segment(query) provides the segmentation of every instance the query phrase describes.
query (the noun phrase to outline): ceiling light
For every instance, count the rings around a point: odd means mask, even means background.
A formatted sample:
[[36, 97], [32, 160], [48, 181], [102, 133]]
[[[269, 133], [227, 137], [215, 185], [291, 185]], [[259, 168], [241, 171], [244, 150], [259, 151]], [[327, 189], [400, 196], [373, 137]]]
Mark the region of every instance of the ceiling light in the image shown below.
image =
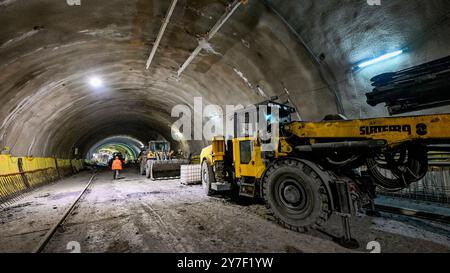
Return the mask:
[[103, 80], [98, 77], [92, 77], [89, 79], [89, 83], [92, 87], [96, 88], [99, 88], [103, 86]]
[[402, 50], [399, 50], [389, 53], [383, 55], [372, 59], [367, 61], [362, 62], [355, 67], [357, 69], [359, 69], [364, 68], [377, 63], [393, 58], [400, 55], [405, 51]]

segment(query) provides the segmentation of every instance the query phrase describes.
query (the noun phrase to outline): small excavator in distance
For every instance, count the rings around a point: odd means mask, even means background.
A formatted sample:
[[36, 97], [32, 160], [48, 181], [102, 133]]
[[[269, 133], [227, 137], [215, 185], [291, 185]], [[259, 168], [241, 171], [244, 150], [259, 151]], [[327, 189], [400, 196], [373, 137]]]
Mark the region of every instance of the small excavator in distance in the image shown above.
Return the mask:
[[181, 165], [189, 164], [189, 160], [181, 158], [177, 158], [174, 153], [170, 148], [170, 143], [167, 141], [150, 141], [149, 144], [148, 149], [142, 153], [140, 165], [140, 173], [151, 179], [151, 180], [175, 178], [180, 176]]
[[388, 191], [398, 191], [423, 178], [428, 170], [428, 152], [450, 144], [450, 114], [346, 120], [340, 116], [329, 116], [320, 122], [293, 121], [290, 116], [297, 111], [288, 105], [277, 103], [276, 98], [259, 104], [255, 107], [241, 111], [257, 111], [262, 105], [269, 109], [278, 108], [279, 116], [278, 121], [269, 121], [269, 126], [276, 122], [279, 134], [274, 142], [275, 146], [273, 150], [262, 150], [264, 141], [259, 134], [251, 136], [237, 136], [236, 132], [241, 125], [236, 117], [238, 113], [234, 115], [235, 134], [231, 137], [217, 136], [212, 141], [212, 145], [203, 149], [200, 156], [202, 167], [201, 171], [203, 186], [207, 195], [222, 191], [234, 191], [241, 196], [256, 198], [263, 198], [281, 225], [290, 229], [302, 232], [318, 228], [328, 220], [333, 212], [342, 217], [344, 235], [341, 243], [348, 248], [357, 247], [358, 243], [351, 237], [349, 219], [363, 206], [373, 204], [373, 200], [376, 196], [376, 186]]

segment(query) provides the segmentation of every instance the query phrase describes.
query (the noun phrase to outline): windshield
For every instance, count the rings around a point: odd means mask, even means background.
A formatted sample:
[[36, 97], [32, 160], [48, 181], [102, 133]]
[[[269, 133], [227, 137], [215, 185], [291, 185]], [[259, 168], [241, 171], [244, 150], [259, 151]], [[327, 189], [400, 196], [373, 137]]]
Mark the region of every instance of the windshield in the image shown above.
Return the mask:
[[150, 144], [150, 148], [152, 151], [159, 152], [168, 152], [169, 150], [169, 144], [166, 142], [151, 142]]

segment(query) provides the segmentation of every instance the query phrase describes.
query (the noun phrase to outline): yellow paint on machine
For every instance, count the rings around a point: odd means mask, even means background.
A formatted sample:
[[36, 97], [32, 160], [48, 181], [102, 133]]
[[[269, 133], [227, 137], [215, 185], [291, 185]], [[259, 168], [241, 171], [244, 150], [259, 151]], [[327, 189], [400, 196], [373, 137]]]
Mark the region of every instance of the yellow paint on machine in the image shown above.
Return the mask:
[[401, 117], [375, 118], [371, 119], [330, 121], [318, 122], [296, 122], [284, 128], [286, 130], [301, 138], [316, 140], [331, 138], [336, 139], [351, 139], [353, 138], [377, 140], [386, 140], [388, 146], [394, 146], [398, 144], [413, 140], [422, 140], [431, 139], [435, 140], [444, 139], [448, 139], [450, 135], [450, 115], [446, 114], [440, 115], [432, 115]]
[[[405, 143], [415, 141], [428, 141], [433, 143], [446, 142], [450, 141], [450, 114], [432, 115], [401, 117], [373, 118], [371, 119], [327, 121], [317, 122], [294, 122], [284, 125], [284, 131], [296, 136], [300, 140], [304, 141], [306, 145], [312, 145], [320, 143], [353, 141], [364, 140], [380, 140], [384, 141], [386, 148], [392, 148]], [[257, 139], [248, 137], [246, 138], [232, 138], [233, 152], [233, 165], [236, 178], [249, 177], [260, 179], [266, 168], [264, 162], [261, 157], [261, 145]], [[225, 141], [223, 137], [219, 136], [212, 139], [212, 145], [202, 150], [201, 157], [202, 160], [207, 160], [210, 165], [213, 165], [224, 160]], [[295, 147], [291, 147], [285, 137], [280, 137], [275, 143], [274, 152], [276, 158], [280, 158], [288, 156], [293, 152]]]
[[[237, 178], [244, 177], [251, 177], [260, 178], [264, 172], [266, 167], [262, 159], [261, 154], [261, 144], [253, 138], [248, 137], [244, 138], [237, 138], [233, 139], [233, 157], [235, 165], [236, 176]], [[247, 153], [242, 153], [243, 150], [247, 150]], [[245, 155], [245, 158], [242, 156]]]

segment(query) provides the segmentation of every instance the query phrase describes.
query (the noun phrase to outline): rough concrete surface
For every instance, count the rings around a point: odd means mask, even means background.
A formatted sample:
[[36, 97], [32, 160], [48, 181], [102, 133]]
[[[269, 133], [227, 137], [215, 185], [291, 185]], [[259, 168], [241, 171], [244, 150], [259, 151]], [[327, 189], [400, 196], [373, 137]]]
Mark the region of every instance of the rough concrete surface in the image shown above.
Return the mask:
[[[80, 243], [81, 252], [280, 252], [351, 252], [332, 241], [328, 234], [335, 236], [341, 234], [340, 219], [333, 217], [321, 231], [313, 231], [303, 234], [288, 230], [278, 225], [262, 203], [244, 199], [232, 200], [224, 196], [206, 197], [200, 185], [192, 186], [181, 186], [178, 180], [170, 180], [153, 182], [138, 175], [136, 170], [129, 170], [124, 175], [124, 179], [113, 181], [109, 172], [102, 172], [97, 176], [88, 192], [82, 199], [61, 229], [54, 235], [44, 252], [68, 252], [67, 243], [74, 241]], [[61, 182], [43, 187], [7, 208], [0, 210], [0, 252], [29, 252], [33, 250], [49, 228], [55, 223], [89, 180], [90, 173], [84, 172]], [[382, 252], [450, 252], [450, 227], [441, 224], [386, 214], [379, 218], [368, 217], [361, 215], [351, 221], [354, 235], [362, 245], [356, 252], [369, 252], [366, 248], [367, 243], [374, 240], [380, 242]]]
[[[129, 134], [145, 143], [157, 133], [171, 141], [170, 126], [176, 119], [171, 117], [171, 108], [180, 104], [193, 107], [193, 97], [203, 97], [204, 104], [231, 105], [256, 103], [278, 94], [285, 101], [289, 92], [304, 118], [319, 119], [326, 114], [337, 112], [334, 96], [326, 87], [309, 55], [285, 24], [260, 1], [251, 1], [238, 10], [208, 45], [181, 76], [177, 78], [177, 71], [205, 35], [225, 12], [228, 0], [192, 0], [179, 2], [150, 69], [145, 69], [146, 62], [170, 2], [166, 0], [107, 0], [85, 1], [79, 6], [68, 6], [64, 0], [10, 1], [0, 7], [0, 124], [0, 147], [9, 146], [13, 155], [55, 156], [66, 157], [70, 155], [72, 147], [78, 147], [83, 155], [96, 143], [108, 137]], [[185, 151], [199, 151], [203, 143], [180, 143]], [[102, 88], [93, 88], [89, 84], [91, 77], [97, 77], [103, 81]]]
[[[382, 1], [381, 5], [369, 6], [366, 0], [321, 0], [283, 1], [279, 0], [249, 1], [236, 12], [179, 79], [176, 74], [177, 70], [225, 11], [231, 1], [219, 0], [199, 0], [179, 1], [150, 70], [145, 70], [145, 64], [170, 2], [166, 0], [107, 0], [85, 1], [79, 6], [69, 6], [64, 0], [2, 0], [0, 6], [0, 147], [9, 146], [13, 155], [53, 156], [68, 157], [75, 146], [84, 154], [96, 143], [106, 138], [119, 135], [129, 135], [145, 143], [156, 134], [171, 140], [169, 125], [174, 122], [170, 112], [173, 106], [183, 104], [193, 107], [193, 97], [203, 97], [205, 104], [231, 105], [255, 103], [279, 94], [285, 102], [289, 97], [305, 120], [318, 120], [341, 109], [349, 118], [387, 116], [384, 106], [370, 107], [365, 103], [365, 93], [371, 90], [369, 79], [378, 74], [406, 68], [449, 55], [450, 11], [448, 0], [402, 0]], [[396, 59], [359, 71], [351, 71], [355, 63], [400, 48], [408, 49], [406, 53]], [[204, 142], [174, 143], [186, 151], [198, 152]], [[91, 88], [88, 81], [94, 76], [103, 80], [103, 88]], [[448, 107], [421, 112], [448, 112]]]
[[[450, 40], [450, 6], [448, 0], [385, 0], [380, 1], [381, 5], [369, 5], [367, 0], [306, 0], [296, 1], [274, 0], [265, 0], [287, 21], [298, 34], [305, 45], [309, 48], [311, 53], [318, 61], [318, 66], [330, 88], [338, 93], [345, 113], [350, 118], [361, 118], [387, 116], [388, 113], [383, 103], [374, 108], [367, 104], [365, 94], [372, 90], [370, 79], [378, 74], [397, 71], [421, 64], [450, 55], [450, 48], [448, 44]], [[397, 58], [361, 70], [353, 71], [353, 67], [358, 63], [399, 49], [404, 49], [405, 53]], [[446, 113], [450, 111], [449, 106], [418, 112], [411, 114], [430, 113]]]

